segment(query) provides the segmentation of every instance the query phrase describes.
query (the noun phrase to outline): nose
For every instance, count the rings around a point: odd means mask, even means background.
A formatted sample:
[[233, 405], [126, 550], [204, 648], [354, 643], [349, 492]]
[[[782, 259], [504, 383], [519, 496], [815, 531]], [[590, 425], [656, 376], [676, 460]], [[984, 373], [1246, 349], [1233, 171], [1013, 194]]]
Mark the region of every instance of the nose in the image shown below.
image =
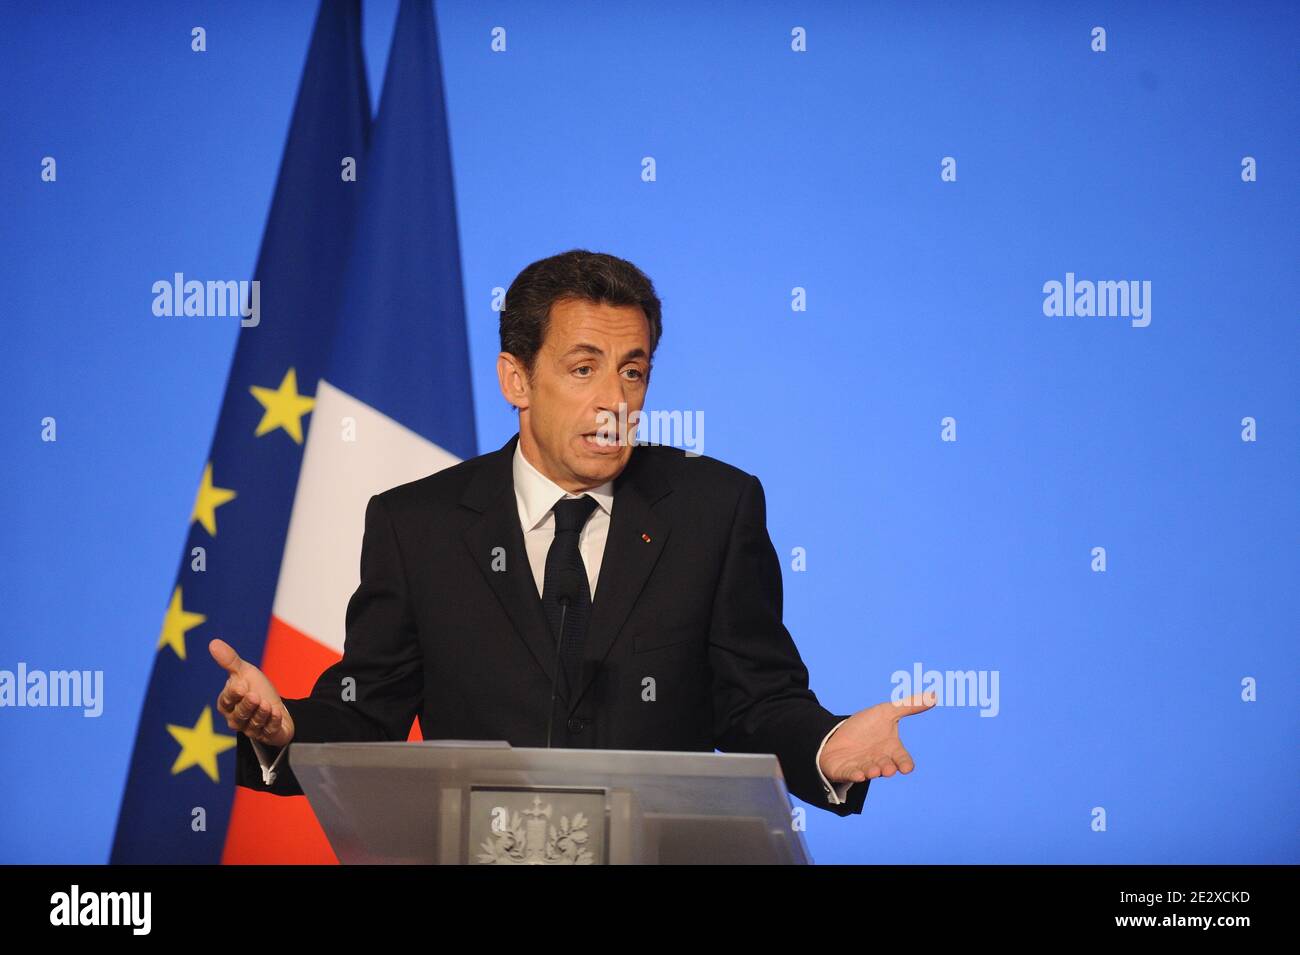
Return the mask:
[[606, 411], [618, 416], [620, 405], [626, 402], [625, 383], [617, 369], [612, 369], [602, 375], [598, 392], [596, 396], [597, 402], [597, 412]]

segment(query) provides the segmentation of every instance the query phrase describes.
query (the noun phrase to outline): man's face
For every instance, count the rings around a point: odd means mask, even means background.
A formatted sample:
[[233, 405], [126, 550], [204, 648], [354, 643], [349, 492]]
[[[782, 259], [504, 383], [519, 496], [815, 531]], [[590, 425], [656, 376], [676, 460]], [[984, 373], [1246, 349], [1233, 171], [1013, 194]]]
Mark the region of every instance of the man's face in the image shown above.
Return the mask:
[[[520, 410], [520, 442], [525, 458], [555, 483], [574, 493], [598, 486], [616, 477], [626, 465], [632, 452], [633, 414], [642, 411], [649, 375], [649, 322], [639, 306], [618, 306], [578, 299], [564, 299], [552, 305], [546, 336], [536, 357], [531, 382], [525, 377], [523, 364], [502, 352], [497, 364], [503, 392]], [[620, 415], [620, 403], [625, 405], [627, 441], [601, 442], [595, 432], [618, 433], [611, 425]]]

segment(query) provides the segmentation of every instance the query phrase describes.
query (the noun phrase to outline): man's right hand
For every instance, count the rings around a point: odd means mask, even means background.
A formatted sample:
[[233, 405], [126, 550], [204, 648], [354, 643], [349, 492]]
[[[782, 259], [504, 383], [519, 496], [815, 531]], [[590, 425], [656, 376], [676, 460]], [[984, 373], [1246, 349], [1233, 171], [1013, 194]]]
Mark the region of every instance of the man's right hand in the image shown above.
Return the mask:
[[218, 711], [226, 718], [229, 729], [241, 732], [260, 743], [282, 747], [288, 744], [294, 737], [294, 724], [292, 718], [272, 683], [258, 668], [245, 661], [223, 640], [213, 638], [208, 647], [213, 658], [228, 674], [227, 681], [217, 700]]

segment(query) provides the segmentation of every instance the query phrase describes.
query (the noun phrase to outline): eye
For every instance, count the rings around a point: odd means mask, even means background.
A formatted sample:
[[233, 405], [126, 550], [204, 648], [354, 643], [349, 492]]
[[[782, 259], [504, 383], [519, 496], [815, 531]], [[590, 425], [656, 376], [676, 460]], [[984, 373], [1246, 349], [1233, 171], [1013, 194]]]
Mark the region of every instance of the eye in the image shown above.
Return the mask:
[[[580, 372], [584, 370], [590, 371], [593, 367], [589, 365], [583, 365], [585, 366], [580, 366], [574, 369], [574, 373]], [[580, 375], [580, 377], [588, 377], [585, 375]]]
[[640, 369], [632, 368], [624, 370], [636, 376], [633, 380], [641, 380], [644, 376]]

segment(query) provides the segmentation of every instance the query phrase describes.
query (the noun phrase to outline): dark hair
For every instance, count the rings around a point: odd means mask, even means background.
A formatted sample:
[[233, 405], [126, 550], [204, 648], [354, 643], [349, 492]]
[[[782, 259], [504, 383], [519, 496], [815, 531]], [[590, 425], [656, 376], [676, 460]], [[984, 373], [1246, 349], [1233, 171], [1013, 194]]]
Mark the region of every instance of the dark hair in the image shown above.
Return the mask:
[[530, 378], [549, 323], [551, 305], [565, 299], [579, 299], [614, 305], [635, 305], [641, 308], [649, 323], [650, 340], [649, 351], [652, 358], [662, 334], [661, 304], [650, 279], [629, 261], [607, 254], [574, 249], [532, 263], [521, 271], [508, 289], [499, 322], [501, 351], [514, 355], [522, 361]]

